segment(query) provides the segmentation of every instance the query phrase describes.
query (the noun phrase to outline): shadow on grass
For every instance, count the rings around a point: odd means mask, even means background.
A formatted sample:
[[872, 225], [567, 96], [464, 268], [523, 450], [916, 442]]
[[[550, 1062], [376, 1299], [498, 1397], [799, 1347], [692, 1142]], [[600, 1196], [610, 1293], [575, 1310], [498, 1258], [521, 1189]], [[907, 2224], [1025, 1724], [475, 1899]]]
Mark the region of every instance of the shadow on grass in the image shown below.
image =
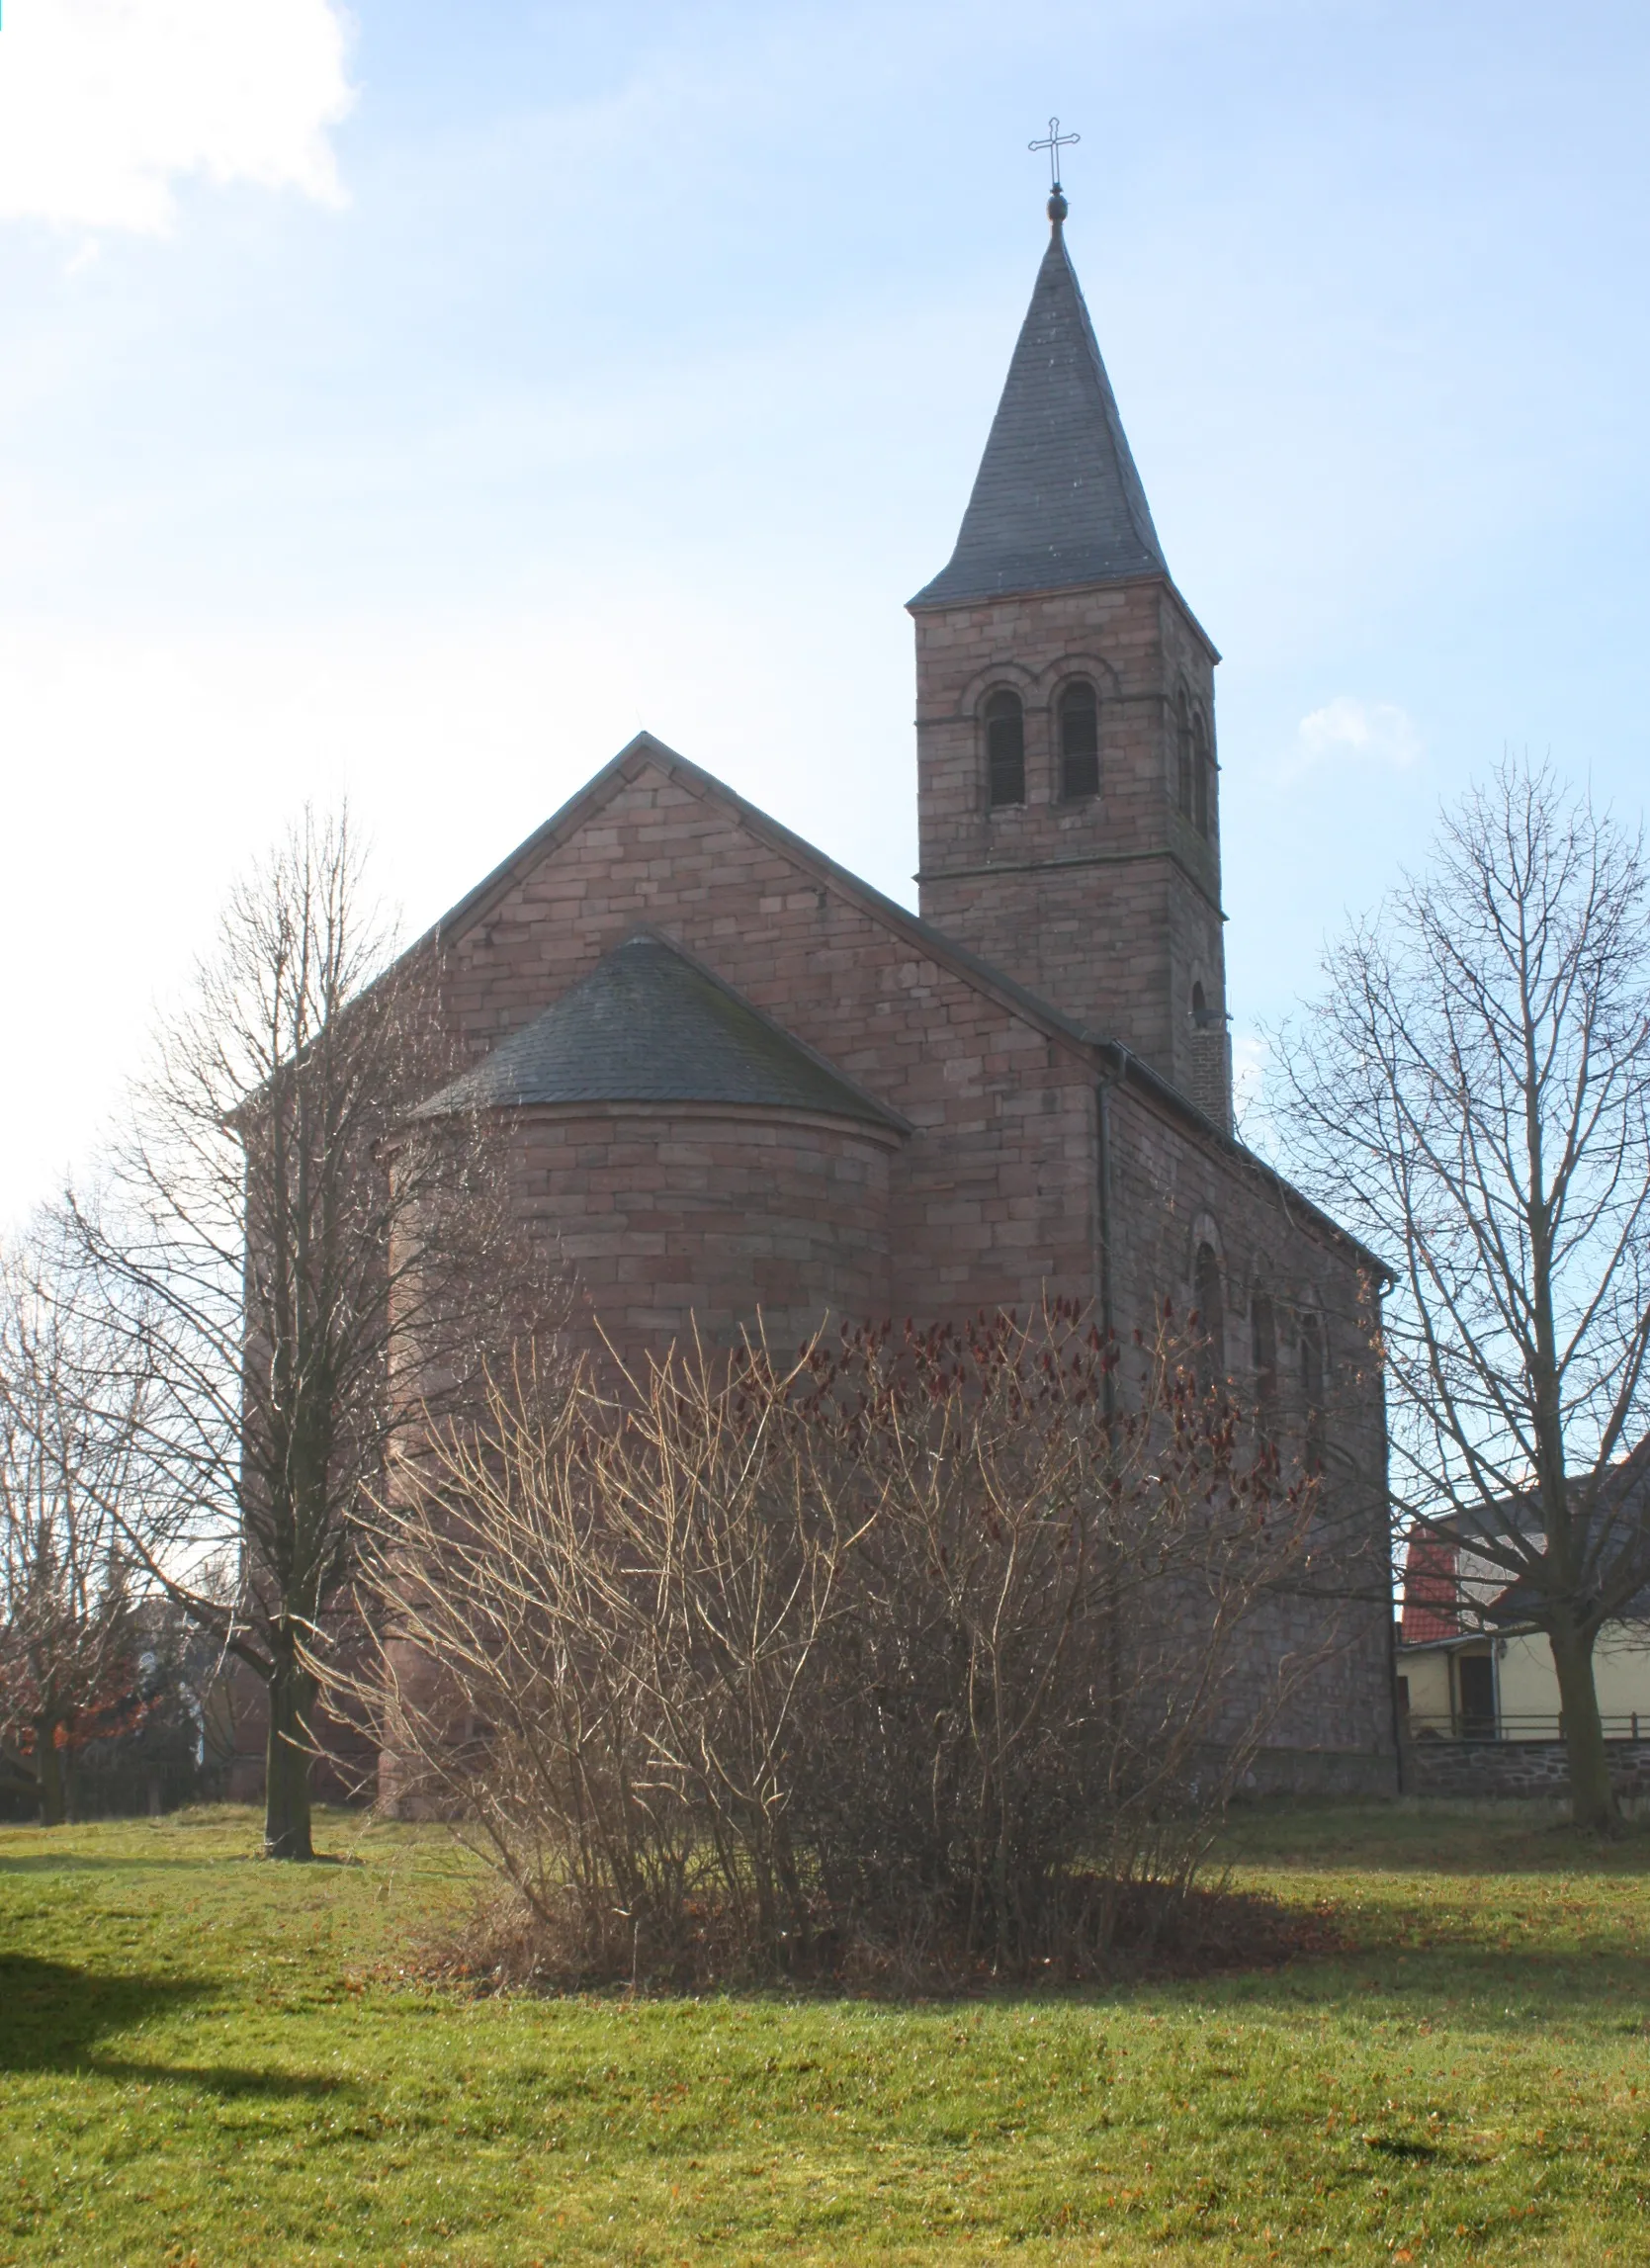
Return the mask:
[[0, 1875], [53, 1875], [77, 1873], [109, 1874], [130, 1872], [200, 1870], [203, 1864], [221, 1865], [222, 1859], [204, 1861], [198, 1854], [179, 1857], [90, 1856], [70, 1852], [14, 1857], [0, 1857]]
[[152, 2017], [177, 2011], [211, 1991], [211, 1984], [197, 1980], [138, 1975], [107, 1976], [36, 1958], [0, 1955], [0, 2074], [61, 2073], [200, 2087], [222, 2096], [314, 2097], [350, 2092], [350, 2082], [326, 2076], [312, 2078], [245, 2067], [148, 2063], [96, 2053], [97, 2043], [110, 2034], [125, 2031]]
[[1531, 2019], [1563, 2016], [1607, 2019], [1613, 2009], [1621, 2020], [1610, 2029], [1639, 2036], [1650, 2030], [1643, 2008], [1643, 1958], [1627, 1951], [1509, 1952], [1458, 1945], [1440, 1945], [1407, 1952], [1381, 1948], [1295, 1963], [1274, 1973], [1232, 1974], [1204, 1980], [1201, 1989], [1171, 1986], [1172, 1996], [1250, 2017], [1297, 2018], [1304, 2007], [1317, 2006], [1382, 2023], [1458, 2021], [1466, 2009], [1484, 2034], [1524, 2034]]
[[69, 1853], [48, 1853], [17, 1857], [0, 1857], [0, 1875], [48, 1875], [81, 1873], [113, 1874], [160, 1871], [196, 1871], [253, 1864], [304, 1872], [309, 1869], [361, 1869], [366, 1863], [356, 1855], [318, 1853], [306, 1861], [272, 1860], [261, 1848], [236, 1852], [221, 1852], [204, 1856], [192, 1854], [177, 1857], [117, 1855], [106, 1857]]
[[1616, 1836], [1602, 1837], [1574, 1827], [1544, 1804], [1455, 1803], [1442, 1798], [1395, 1803], [1373, 1799], [1361, 1803], [1281, 1796], [1250, 1799], [1232, 1807], [1219, 1846], [1219, 1860], [1241, 1866], [1369, 1874], [1425, 1874], [1452, 1876], [1584, 1873], [1609, 1879], [1650, 1874], [1650, 1820], [1629, 1818]]

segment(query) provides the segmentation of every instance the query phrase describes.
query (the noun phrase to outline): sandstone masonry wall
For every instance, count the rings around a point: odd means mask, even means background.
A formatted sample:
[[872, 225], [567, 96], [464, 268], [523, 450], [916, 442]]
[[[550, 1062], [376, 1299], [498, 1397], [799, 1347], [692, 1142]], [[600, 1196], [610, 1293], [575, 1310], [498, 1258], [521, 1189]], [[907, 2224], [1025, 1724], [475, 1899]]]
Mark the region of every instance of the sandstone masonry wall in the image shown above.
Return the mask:
[[[1202, 1090], [1219, 1121], [1229, 1114], [1224, 1049], [1212, 1054], [1191, 1020], [1193, 983], [1202, 984], [1206, 1011], [1218, 1019], [1225, 1007], [1216, 777], [1211, 770], [1208, 834], [1182, 817], [1177, 804], [1177, 703], [1182, 695], [1201, 719], [1213, 756], [1213, 654], [1170, 587], [1158, 578], [916, 613], [921, 911], [927, 919], [1089, 1028], [1121, 1039], [1188, 1093]], [[1076, 677], [1094, 685], [1099, 701], [1100, 795], [1073, 804], [1060, 800], [1058, 706], [1062, 689]], [[1026, 803], [992, 810], [987, 793], [985, 703], [999, 687], [1016, 691], [1025, 708]]]
[[1086, 1053], [984, 994], [871, 915], [854, 896], [739, 825], [728, 808], [651, 761], [641, 761], [604, 808], [527, 870], [453, 945], [445, 978], [450, 1008], [478, 1056], [541, 1011], [642, 923], [656, 926], [908, 1121], [913, 1132], [888, 1160], [889, 1301], [896, 1312], [945, 1313], [986, 1302], [1026, 1306], [1046, 1282], [1085, 1297], [1092, 1283], [1094, 1215], [1092, 1077]]
[[1163, 1105], [1121, 1084], [1107, 1097], [1112, 1313], [1121, 1339], [1151, 1321], [1158, 1299], [1170, 1299], [1182, 1317], [1199, 1304], [1194, 1272], [1198, 1246], [1209, 1243], [1219, 1260], [1222, 1291], [1221, 1364], [1246, 1400], [1259, 1386], [1252, 1322], [1256, 1297], [1269, 1298], [1276, 1330], [1276, 1431], [1285, 1455], [1298, 1454], [1304, 1436], [1301, 1320], [1316, 1317], [1326, 1355], [1320, 1565], [1272, 1602], [1248, 1633], [1249, 1674], [1243, 1687], [1288, 1663], [1315, 1665], [1293, 1686], [1268, 1738], [1275, 1747], [1366, 1755], [1389, 1775], [1394, 1744], [1382, 1385], [1373, 1348], [1371, 1291], [1345, 1241], [1318, 1227], [1311, 1213], [1226, 1143], [1190, 1136]]
[[710, 1341], [729, 1341], [759, 1309], [775, 1351], [790, 1351], [831, 1313], [855, 1318], [887, 1312], [890, 1304], [889, 1169], [896, 1143], [851, 1122], [680, 1105], [670, 1108], [523, 1109], [513, 1115], [512, 1166], [523, 1221], [559, 1242], [608, 1334], [626, 1349], [663, 1349], [696, 1327]]

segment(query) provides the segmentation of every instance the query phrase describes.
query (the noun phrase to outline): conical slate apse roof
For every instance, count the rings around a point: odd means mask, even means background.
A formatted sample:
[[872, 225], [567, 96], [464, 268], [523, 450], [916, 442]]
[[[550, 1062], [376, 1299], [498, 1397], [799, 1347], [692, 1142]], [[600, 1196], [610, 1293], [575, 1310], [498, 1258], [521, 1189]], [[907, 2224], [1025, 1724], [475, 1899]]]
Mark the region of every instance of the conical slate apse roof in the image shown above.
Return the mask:
[[477, 1109], [578, 1102], [715, 1102], [822, 1112], [899, 1128], [904, 1123], [767, 1019], [734, 991], [660, 937], [640, 933], [613, 951], [545, 1013], [500, 1043], [487, 1058], [420, 1106], [419, 1117]]
[[1038, 275], [952, 560], [910, 603], [914, 608], [960, 604], [1002, 595], [1169, 572], [1058, 218]]

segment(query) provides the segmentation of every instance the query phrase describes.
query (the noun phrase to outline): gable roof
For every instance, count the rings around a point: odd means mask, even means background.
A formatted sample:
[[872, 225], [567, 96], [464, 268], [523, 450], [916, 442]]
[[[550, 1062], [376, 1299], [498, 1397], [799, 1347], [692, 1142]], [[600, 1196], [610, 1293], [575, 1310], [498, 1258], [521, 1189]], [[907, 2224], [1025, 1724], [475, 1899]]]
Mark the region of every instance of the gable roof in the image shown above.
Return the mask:
[[841, 865], [723, 782], [644, 729], [405, 951], [402, 962], [452, 943], [485, 917], [521, 880], [646, 769], [653, 768], [705, 801], [721, 805], [735, 824], [774, 847], [927, 958], [1055, 1041], [1109, 1069], [1113, 1076], [1146, 1092], [1285, 1201], [1286, 1205], [1390, 1283], [1393, 1268], [1205, 1113], [1169, 1080], [1117, 1039], [1083, 1026]]
[[486, 1058], [420, 1106], [417, 1117], [469, 1109], [578, 1102], [716, 1102], [824, 1113], [905, 1131], [907, 1123], [763, 1015], [731, 987], [667, 940], [641, 930], [609, 954], [546, 1012], [502, 1041]]
[[[651, 767], [704, 801], [722, 805], [733, 822], [831, 887], [883, 926], [902, 934], [911, 946], [1010, 1008], [1042, 1032], [1086, 1052], [1094, 1045], [1094, 1034], [841, 865], [716, 777], [644, 729], [406, 950], [406, 960], [431, 947], [450, 945], [484, 918], [531, 870], [587, 823], [627, 784]], [[1199, 1118], [1193, 1106], [1165, 1081], [1165, 1090]]]
[[951, 561], [910, 603], [913, 609], [970, 602], [1002, 595], [1169, 573], [1088, 314], [1056, 217]]

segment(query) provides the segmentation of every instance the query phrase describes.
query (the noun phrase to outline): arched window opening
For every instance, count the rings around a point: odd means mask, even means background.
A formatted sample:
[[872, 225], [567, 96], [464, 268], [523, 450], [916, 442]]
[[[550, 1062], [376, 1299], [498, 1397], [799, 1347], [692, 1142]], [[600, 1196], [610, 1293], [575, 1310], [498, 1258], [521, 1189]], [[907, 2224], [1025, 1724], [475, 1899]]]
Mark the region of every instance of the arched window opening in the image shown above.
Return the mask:
[[1095, 797], [1099, 791], [1099, 763], [1097, 703], [1093, 686], [1079, 680], [1066, 688], [1059, 702], [1061, 769], [1061, 793], [1063, 800], [1073, 801]]
[[1222, 1289], [1218, 1257], [1210, 1244], [1204, 1243], [1198, 1247], [1194, 1271], [1194, 1288], [1198, 1325], [1198, 1372], [1201, 1385], [1208, 1390], [1224, 1370], [1224, 1322]]
[[1304, 1410], [1304, 1455], [1307, 1470], [1314, 1473], [1322, 1471], [1324, 1459], [1325, 1353], [1322, 1328], [1318, 1315], [1309, 1311], [1302, 1315], [1300, 1325], [1300, 1358], [1302, 1395]]
[[1019, 698], [1012, 690], [1000, 689], [990, 696], [985, 707], [989, 806], [994, 809], [1025, 803], [1024, 732], [1023, 708]]
[[1258, 1292], [1253, 1296], [1251, 1312], [1251, 1350], [1258, 1409], [1263, 1416], [1275, 1405], [1277, 1389], [1277, 1357], [1275, 1316], [1271, 1297], [1263, 1292]]
[[1204, 987], [1199, 980], [1192, 984], [1190, 999], [1190, 1016], [1195, 1029], [1202, 1031], [1222, 1028], [1225, 1020], [1223, 1010], [1209, 1005]]
[[1181, 692], [1176, 703], [1176, 799], [1179, 812], [1188, 820], [1192, 819], [1194, 806], [1193, 771], [1193, 743], [1189, 707], [1185, 694]]
[[1210, 757], [1207, 729], [1202, 715], [1200, 711], [1193, 718], [1193, 781], [1194, 823], [1200, 834], [1208, 837], [1211, 828], [1213, 769]]

